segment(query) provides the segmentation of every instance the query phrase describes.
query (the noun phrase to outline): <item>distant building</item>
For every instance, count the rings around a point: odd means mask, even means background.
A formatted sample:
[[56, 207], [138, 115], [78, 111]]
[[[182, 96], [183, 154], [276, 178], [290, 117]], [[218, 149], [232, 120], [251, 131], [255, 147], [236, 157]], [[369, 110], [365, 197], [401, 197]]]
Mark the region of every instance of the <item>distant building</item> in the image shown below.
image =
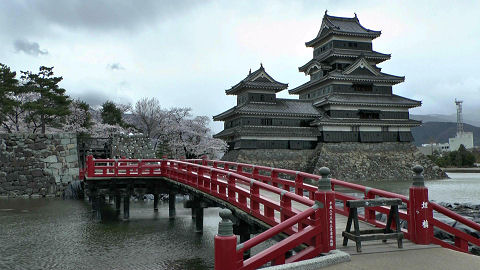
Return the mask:
[[471, 132], [465, 132], [461, 133], [457, 133], [455, 138], [449, 138], [449, 141], [450, 151], [455, 151], [459, 149], [460, 145], [462, 145], [463, 144], [466, 149], [471, 149], [474, 147], [473, 140], [473, 133]]
[[422, 154], [427, 155], [432, 155], [435, 153], [441, 154], [444, 152], [448, 152], [450, 151], [450, 147], [449, 143], [434, 143], [430, 144], [422, 144], [422, 146], [420, 147], [418, 147], [418, 149]]
[[280, 148], [285, 149], [312, 149], [319, 142], [412, 142], [411, 128], [418, 126], [422, 123], [409, 118], [409, 108], [421, 106], [421, 102], [392, 94], [392, 86], [404, 81], [405, 78], [384, 73], [375, 65], [390, 59], [390, 55], [373, 51], [372, 40], [380, 36], [381, 32], [368, 29], [361, 25], [356, 15], [352, 18], [335, 17], [325, 14], [318, 34], [313, 40], [306, 42], [306, 46], [313, 48], [313, 58], [298, 69], [311, 77], [309, 81], [289, 91], [290, 94], [298, 95], [299, 99], [278, 99], [275, 94], [287, 88], [287, 84], [276, 81], [262, 67], [225, 92], [229, 95], [237, 95], [236, 106], [214, 117], [214, 121], [224, 121], [224, 130], [214, 136], [225, 140], [232, 149]]

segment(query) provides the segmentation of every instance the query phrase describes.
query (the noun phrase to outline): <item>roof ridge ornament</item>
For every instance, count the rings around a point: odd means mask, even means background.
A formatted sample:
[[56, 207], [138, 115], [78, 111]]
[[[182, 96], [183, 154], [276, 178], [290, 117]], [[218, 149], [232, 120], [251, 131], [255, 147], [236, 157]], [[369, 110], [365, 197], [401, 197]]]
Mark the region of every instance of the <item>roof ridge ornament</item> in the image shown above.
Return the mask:
[[249, 70], [249, 76], [251, 73], [251, 67]]
[[328, 9], [325, 10], [325, 15], [329, 15], [327, 14], [328, 10]]

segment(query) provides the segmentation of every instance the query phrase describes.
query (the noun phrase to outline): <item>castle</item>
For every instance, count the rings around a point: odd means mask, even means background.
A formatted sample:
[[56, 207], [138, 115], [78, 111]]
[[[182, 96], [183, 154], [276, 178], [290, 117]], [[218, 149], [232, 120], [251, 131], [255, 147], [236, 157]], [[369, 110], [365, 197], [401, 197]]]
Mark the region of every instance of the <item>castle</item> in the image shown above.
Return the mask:
[[229, 95], [237, 95], [237, 105], [230, 109], [213, 117], [214, 121], [224, 121], [224, 130], [213, 136], [227, 141], [230, 150], [245, 149], [314, 149], [319, 142], [360, 142], [365, 143], [388, 142], [412, 142], [413, 138], [410, 131], [412, 127], [420, 126], [421, 122], [409, 118], [409, 109], [421, 106], [421, 102], [393, 94], [392, 86], [404, 81], [404, 77], [384, 73], [376, 65], [390, 59], [390, 55], [374, 51], [372, 47], [372, 41], [381, 35], [381, 32], [368, 29], [361, 25], [357, 16], [349, 18], [331, 16], [325, 13], [319, 32], [315, 38], [305, 43], [307, 47], [313, 48], [313, 58], [298, 69], [310, 77], [309, 81], [293, 89], [288, 90], [289, 94], [298, 95], [298, 99], [287, 99], [277, 98], [277, 93], [288, 88], [288, 84], [276, 81], [262, 66], [225, 92]]

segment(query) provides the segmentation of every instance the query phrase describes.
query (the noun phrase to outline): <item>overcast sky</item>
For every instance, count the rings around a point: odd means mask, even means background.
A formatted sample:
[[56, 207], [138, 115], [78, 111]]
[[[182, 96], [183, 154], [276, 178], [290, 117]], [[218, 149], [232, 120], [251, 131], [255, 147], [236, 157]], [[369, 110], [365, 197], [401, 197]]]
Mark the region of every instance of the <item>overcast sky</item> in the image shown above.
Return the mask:
[[[267, 72], [277, 80], [288, 84], [291, 89], [307, 81], [307, 77], [297, 69], [312, 58], [312, 50], [303, 44], [316, 36], [326, 9], [330, 15], [352, 17], [356, 11], [362, 25], [370, 29], [382, 31], [382, 35], [373, 42], [374, 51], [393, 54], [391, 60], [380, 64], [383, 72], [406, 77], [405, 82], [394, 87], [394, 94], [423, 101], [422, 107], [410, 111], [415, 114], [455, 114], [454, 98], [464, 99], [464, 110], [468, 113], [480, 113], [480, 75], [478, 71], [480, 44], [480, 1], [283, 1], [162, 1], [74, 0], [68, 1], [2, 0], [0, 4], [0, 61], [17, 71], [24, 70], [38, 71], [39, 65], [54, 66], [55, 74], [64, 78], [61, 85], [71, 97], [83, 99], [92, 105], [100, 104], [107, 100], [133, 104], [142, 97], [157, 97], [164, 108], [183, 106], [192, 107], [194, 114], [213, 116], [235, 105], [234, 96], [226, 96], [224, 91], [245, 77], [249, 69], [256, 70], [262, 62]], [[285, 89], [279, 96], [289, 96]]]

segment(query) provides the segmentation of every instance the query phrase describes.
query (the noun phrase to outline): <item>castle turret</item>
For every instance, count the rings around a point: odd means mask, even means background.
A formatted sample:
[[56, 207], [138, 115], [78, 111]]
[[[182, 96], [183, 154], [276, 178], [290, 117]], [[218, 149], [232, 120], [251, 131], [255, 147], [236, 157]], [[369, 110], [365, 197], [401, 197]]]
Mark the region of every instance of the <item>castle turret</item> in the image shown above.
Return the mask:
[[421, 102], [396, 95], [392, 93], [392, 86], [404, 81], [404, 77], [383, 73], [377, 64], [390, 59], [390, 55], [374, 51], [372, 47], [372, 40], [380, 36], [381, 32], [368, 29], [361, 25], [357, 16], [349, 18], [331, 16], [325, 13], [319, 32], [313, 40], [306, 42], [306, 46], [313, 48], [313, 58], [303, 66], [299, 67], [299, 71], [311, 76], [309, 81], [289, 91], [290, 94], [299, 95], [300, 100], [309, 100], [321, 112], [321, 116], [311, 123], [321, 131], [321, 141], [330, 142], [356, 141], [367, 142], [399, 141], [406, 142], [413, 141], [410, 128], [420, 126], [421, 122], [409, 119], [409, 109], [421, 105]]

